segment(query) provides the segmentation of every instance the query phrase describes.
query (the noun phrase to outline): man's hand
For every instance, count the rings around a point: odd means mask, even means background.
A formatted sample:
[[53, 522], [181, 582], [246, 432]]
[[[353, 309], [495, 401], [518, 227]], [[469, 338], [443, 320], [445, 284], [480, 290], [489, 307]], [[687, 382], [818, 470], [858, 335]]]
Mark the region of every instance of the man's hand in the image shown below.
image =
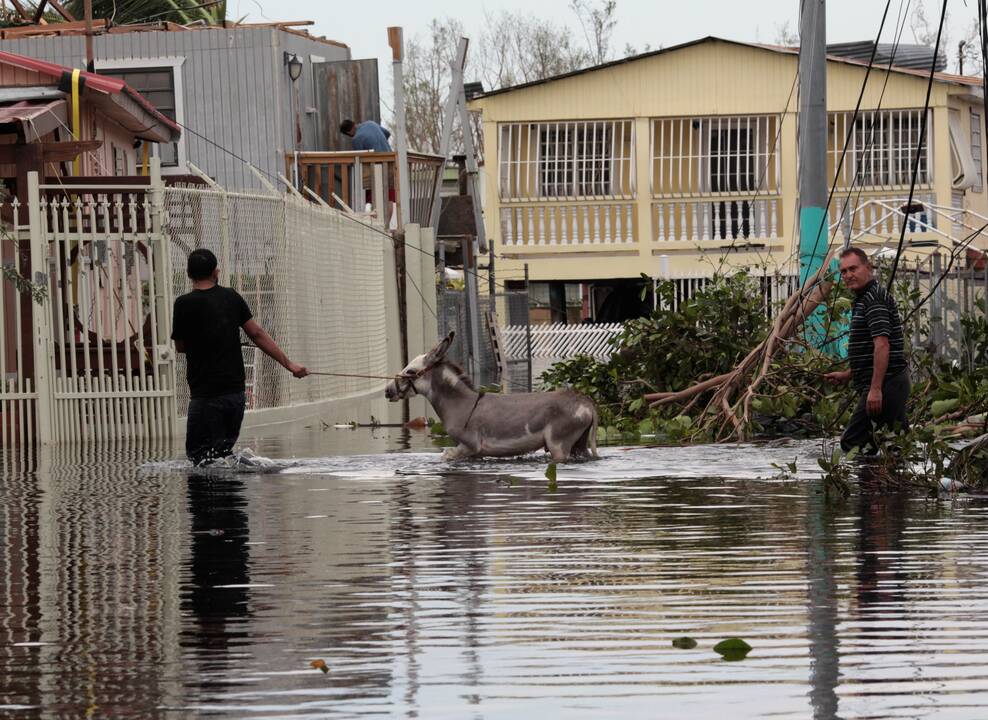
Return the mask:
[[883, 394], [881, 389], [871, 388], [868, 393], [866, 401], [866, 409], [869, 416], [875, 417], [881, 414], [883, 402]]
[[309, 375], [309, 372], [306, 367], [303, 366], [296, 363], [289, 362], [286, 367], [292, 374], [296, 378], [300, 379], [305, 377]]
[[851, 376], [851, 370], [845, 371], [837, 371], [826, 373], [822, 378], [831, 385], [843, 385], [849, 383]]

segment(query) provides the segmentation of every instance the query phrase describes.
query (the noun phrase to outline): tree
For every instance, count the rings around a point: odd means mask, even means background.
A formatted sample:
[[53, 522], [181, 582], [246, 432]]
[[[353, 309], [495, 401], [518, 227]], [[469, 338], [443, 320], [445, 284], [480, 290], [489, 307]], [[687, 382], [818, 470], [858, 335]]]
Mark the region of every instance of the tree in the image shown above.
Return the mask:
[[774, 42], [777, 45], [787, 47], [799, 47], [800, 41], [798, 30], [792, 28], [790, 19], [780, 25], [776, 23]]
[[610, 42], [616, 22], [615, 14], [616, 8], [616, 0], [600, 0], [598, 4], [593, 5], [587, 0], [571, 0], [570, 6], [581, 24], [593, 64], [601, 64], [607, 61], [610, 55]]
[[[479, 79], [487, 90], [540, 80], [582, 68], [594, 62], [590, 52], [574, 43], [571, 32], [563, 25], [525, 13], [502, 10], [498, 13], [485, 15], [485, 29], [470, 44], [464, 77]], [[462, 23], [452, 18], [432, 20], [427, 31], [406, 42], [403, 68], [407, 135], [410, 149], [438, 153], [442, 130], [443, 111], [449, 91], [450, 68], [459, 38], [466, 34]], [[462, 147], [462, 132], [458, 128], [451, 139], [454, 153]]]

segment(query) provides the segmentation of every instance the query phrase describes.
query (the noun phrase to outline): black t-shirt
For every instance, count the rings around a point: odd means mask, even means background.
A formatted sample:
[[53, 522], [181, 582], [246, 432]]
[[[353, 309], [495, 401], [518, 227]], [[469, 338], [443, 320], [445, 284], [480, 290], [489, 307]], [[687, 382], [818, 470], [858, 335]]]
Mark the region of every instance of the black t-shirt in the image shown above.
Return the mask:
[[854, 385], [858, 390], [870, 387], [874, 362], [874, 337], [887, 336], [889, 341], [889, 357], [886, 378], [894, 377], [906, 367], [903, 327], [895, 301], [887, 290], [873, 280], [857, 294], [853, 305], [848, 350], [848, 357]]
[[187, 376], [191, 397], [203, 398], [245, 391], [245, 374], [240, 337], [240, 327], [253, 317], [246, 302], [235, 290], [217, 285], [207, 290], [194, 290], [177, 298], [174, 305], [172, 340], [184, 341], [186, 346]]

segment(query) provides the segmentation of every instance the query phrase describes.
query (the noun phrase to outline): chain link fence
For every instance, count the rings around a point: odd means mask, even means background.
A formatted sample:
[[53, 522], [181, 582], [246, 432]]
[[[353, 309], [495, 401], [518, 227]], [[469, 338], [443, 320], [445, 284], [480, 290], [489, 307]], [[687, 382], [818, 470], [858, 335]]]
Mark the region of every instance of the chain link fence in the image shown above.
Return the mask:
[[[213, 250], [219, 261], [222, 283], [238, 291], [245, 298], [256, 319], [293, 360], [317, 371], [385, 376], [388, 372], [387, 286], [395, 280], [385, 276], [385, 252], [392, 252], [389, 238], [374, 229], [355, 222], [333, 210], [294, 198], [223, 192], [215, 189], [170, 187], [165, 190], [166, 224], [173, 260], [173, 284], [175, 297], [191, 289], [185, 273], [188, 254], [199, 247]], [[353, 396], [378, 390], [384, 381], [371, 378], [311, 376], [301, 383], [244, 339], [244, 355], [247, 378], [248, 409], [262, 409]], [[180, 417], [188, 410], [188, 386], [179, 381], [177, 403]], [[185, 377], [184, 356], [179, 355], [176, 370], [180, 379]]]
[[[529, 295], [527, 289], [506, 291], [492, 295], [483, 295], [478, 298], [478, 315], [476, 369], [471, 376], [476, 385], [504, 385], [509, 392], [527, 391], [530, 387], [528, 358], [507, 358], [507, 377], [502, 378], [497, 356], [494, 351], [494, 334], [490, 322], [493, 316], [500, 327], [507, 325], [527, 326], [529, 322]], [[470, 322], [467, 291], [447, 289], [439, 294], [439, 321], [440, 337], [452, 331], [456, 332], [456, 340], [446, 355], [470, 373], [473, 366], [471, 349], [473, 328]]]

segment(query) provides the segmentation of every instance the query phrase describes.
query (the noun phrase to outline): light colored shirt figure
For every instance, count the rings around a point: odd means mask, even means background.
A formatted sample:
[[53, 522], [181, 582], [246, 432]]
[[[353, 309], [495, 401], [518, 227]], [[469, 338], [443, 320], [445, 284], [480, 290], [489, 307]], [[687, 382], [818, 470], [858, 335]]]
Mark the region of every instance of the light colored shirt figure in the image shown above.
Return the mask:
[[392, 150], [389, 144], [390, 132], [375, 121], [366, 121], [357, 125], [349, 119], [340, 124], [340, 129], [342, 133], [351, 137], [353, 149], [377, 152], [391, 152]]

